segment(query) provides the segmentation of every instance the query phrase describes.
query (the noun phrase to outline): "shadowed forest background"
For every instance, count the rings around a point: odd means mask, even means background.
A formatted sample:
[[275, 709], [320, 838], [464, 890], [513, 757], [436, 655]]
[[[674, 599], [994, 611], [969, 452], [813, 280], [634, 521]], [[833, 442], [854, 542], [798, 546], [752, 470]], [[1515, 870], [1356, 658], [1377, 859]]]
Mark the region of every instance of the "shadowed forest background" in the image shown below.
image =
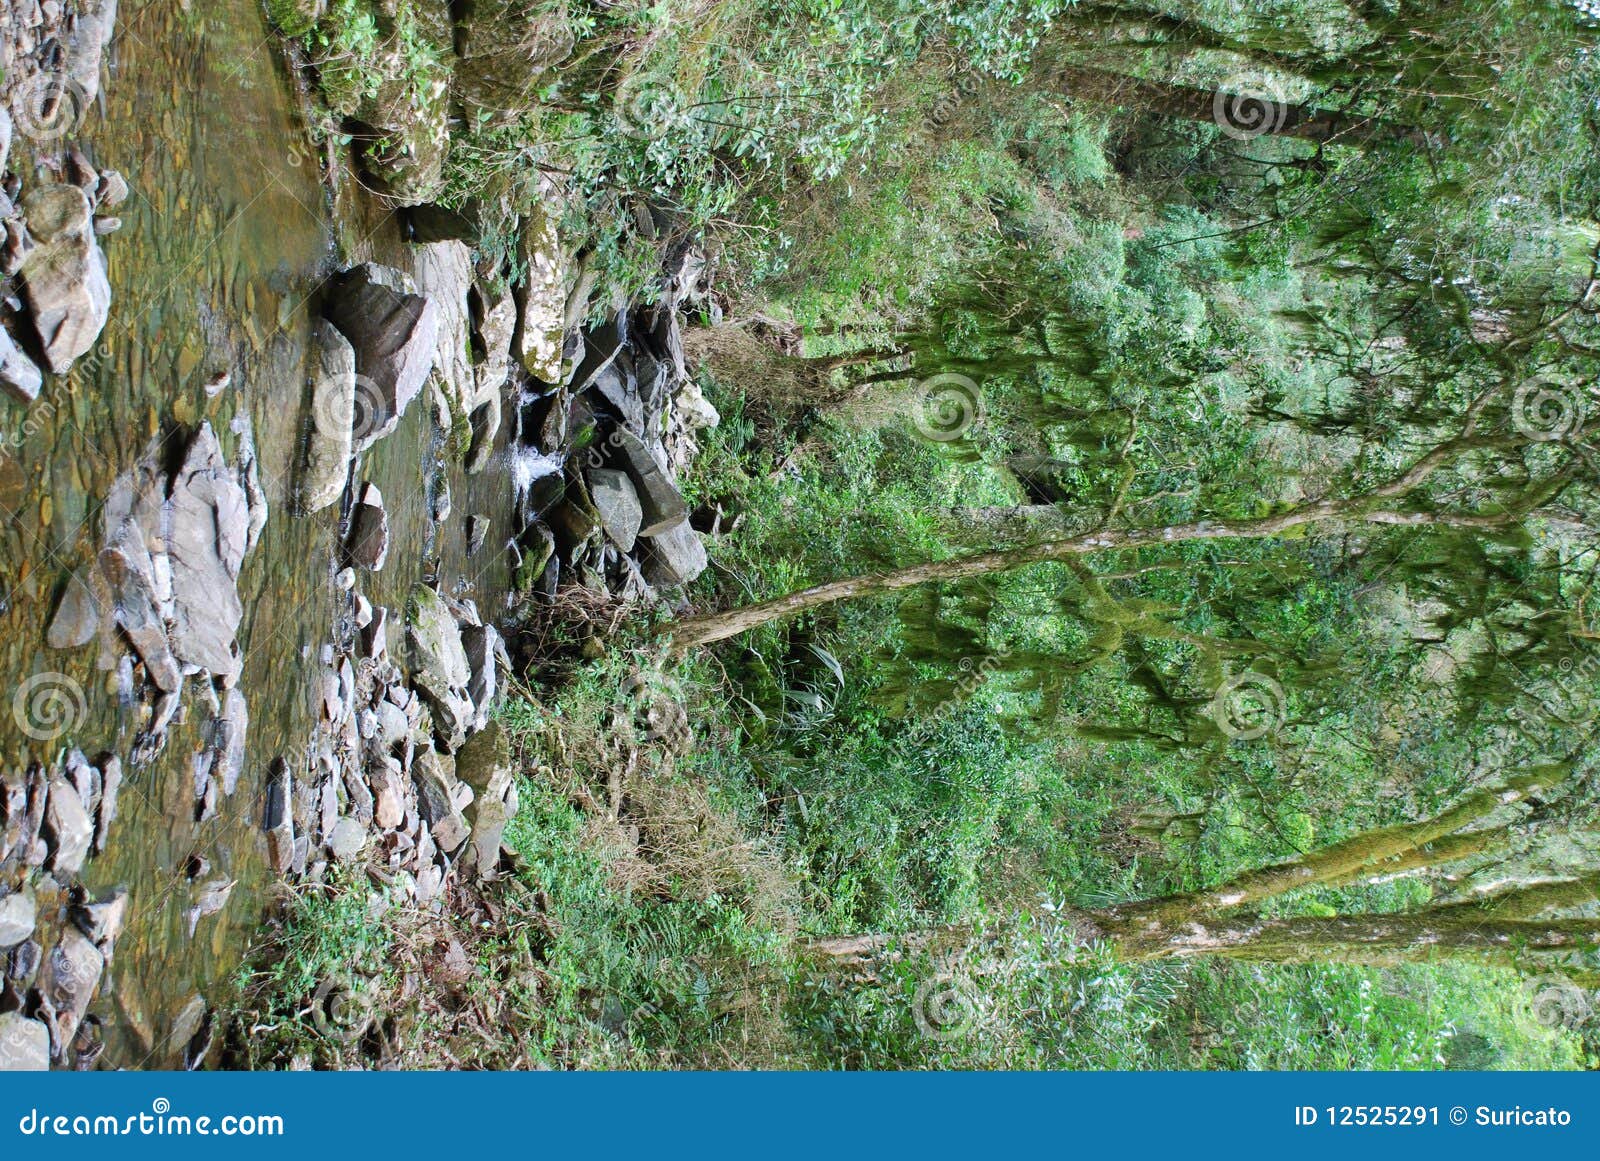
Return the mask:
[[[497, 713], [510, 734], [520, 806], [506, 833], [516, 871], [444, 914], [385, 906], [381, 887], [359, 872], [299, 891], [238, 981], [236, 1062], [250, 1066], [1006, 1068], [1591, 1068], [1600, 1063], [1600, 833], [1593, 739], [1600, 688], [1596, 426], [1600, 421], [1600, 12], [1587, 0], [1297, 0], [1206, 3], [1033, 0], [681, 0], [537, 5], [481, 0], [532, 63], [512, 116], [435, 109], [440, 55], [421, 10], [404, 2], [268, 0], [287, 51], [309, 72], [324, 147], [366, 149], [369, 167], [475, 222], [475, 254], [517, 261], [505, 224], [552, 203], [601, 310], [658, 294], [662, 269], [702, 262], [708, 290], [683, 341], [698, 383], [717, 413], [681, 482], [711, 564], [672, 604], [628, 604], [578, 582], [545, 601], [514, 643], [523, 674]], [[333, 982], [342, 1015], [297, 1019]]]

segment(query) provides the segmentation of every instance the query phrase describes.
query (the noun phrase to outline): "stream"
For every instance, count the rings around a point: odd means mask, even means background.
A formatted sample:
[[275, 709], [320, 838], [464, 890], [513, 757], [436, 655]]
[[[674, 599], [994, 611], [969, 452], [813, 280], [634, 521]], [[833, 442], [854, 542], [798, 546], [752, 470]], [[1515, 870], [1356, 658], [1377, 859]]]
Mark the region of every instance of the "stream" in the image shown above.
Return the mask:
[[[274, 891], [262, 823], [268, 770], [277, 759], [302, 764], [316, 721], [324, 644], [353, 634], [351, 598], [334, 583], [348, 499], [308, 518], [294, 514], [292, 498], [307, 418], [310, 334], [324, 280], [350, 261], [411, 263], [397, 224], [382, 202], [356, 188], [331, 198], [309, 146], [296, 84], [255, 0], [124, 0], [97, 107], [89, 111], [76, 139], [96, 165], [117, 167], [132, 186], [120, 230], [104, 240], [114, 301], [99, 345], [64, 378], [50, 379], [31, 410], [0, 401], [0, 686], [9, 694], [42, 675], [57, 674], [83, 693], [58, 735], [36, 738], [0, 718], [0, 761], [57, 763], [68, 749], [120, 755], [126, 768], [119, 814], [104, 852], [86, 863], [82, 881], [92, 894], [127, 888], [128, 918], [90, 1011], [104, 1036], [103, 1068], [175, 1068], [236, 979]], [[230, 463], [235, 459], [241, 415], [252, 425], [270, 516], [238, 579], [245, 616], [238, 634], [250, 720], [244, 769], [236, 791], [197, 823], [193, 769], [209, 714], [189, 696], [163, 750], [146, 766], [128, 762], [149, 706], [119, 698], [115, 675], [95, 669], [95, 649], [48, 650], [44, 634], [70, 574], [92, 561], [101, 544], [101, 509], [114, 479], [147, 454], [154, 440], [170, 455], [203, 420], [210, 422]], [[515, 502], [505, 426], [486, 470], [470, 477], [444, 459], [444, 432], [426, 393], [393, 434], [357, 459], [355, 481], [371, 480], [387, 497], [392, 549], [385, 568], [360, 579], [366, 598], [397, 613], [417, 580], [437, 581], [441, 592], [473, 598], [488, 619], [502, 610], [509, 579], [503, 545]], [[195, 919], [196, 891], [221, 877], [235, 882], [225, 907]], [[462, 525], [469, 513], [489, 516], [488, 547], [468, 561]], [[438, 489], [447, 482], [455, 515], [435, 524]], [[207, 394], [224, 371], [231, 385]]]

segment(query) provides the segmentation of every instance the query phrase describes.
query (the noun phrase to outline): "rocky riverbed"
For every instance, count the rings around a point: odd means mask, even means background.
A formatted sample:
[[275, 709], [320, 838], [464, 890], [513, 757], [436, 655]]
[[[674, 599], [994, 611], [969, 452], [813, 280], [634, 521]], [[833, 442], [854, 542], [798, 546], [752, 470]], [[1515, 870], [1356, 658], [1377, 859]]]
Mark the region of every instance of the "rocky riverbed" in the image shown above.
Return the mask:
[[[672, 254], [655, 305], [594, 304], [572, 241], [558, 236], [559, 197], [517, 225], [517, 262], [480, 258], [467, 214], [340, 193], [337, 172], [318, 172], [298, 117], [297, 76], [248, 0], [152, 3], [119, 19], [114, 1], [0, 5], [7, 103], [18, 130], [5, 177], [1, 379], [7, 388], [0, 470], [0, 663], [7, 692], [0, 812], [0, 1067], [202, 1066], [218, 1037], [212, 1016], [280, 881], [317, 881], [341, 864], [389, 887], [394, 901], [440, 908], [453, 878], [492, 879], [505, 871], [500, 833], [518, 805], [505, 735], [491, 715], [511, 672], [506, 639], [539, 603], [574, 584], [614, 601], [665, 600], [707, 565], [675, 480], [701, 428], [718, 422], [684, 367], [682, 319], [708, 290], [703, 260], [692, 250]], [[460, 75], [488, 87], [495, 52], [465, 38]]]

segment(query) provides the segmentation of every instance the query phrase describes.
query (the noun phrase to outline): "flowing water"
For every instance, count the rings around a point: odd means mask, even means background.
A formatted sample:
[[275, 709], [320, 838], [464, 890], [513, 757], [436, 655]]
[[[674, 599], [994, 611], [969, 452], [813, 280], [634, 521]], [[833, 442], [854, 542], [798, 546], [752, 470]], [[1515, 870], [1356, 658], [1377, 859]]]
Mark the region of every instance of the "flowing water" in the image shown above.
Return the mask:
[[[289, 503], [307, 410], [304, 389], [309, 328], [322, 282], [346, 260], [408, 261], [397, 228], [382, 204], [357, 190], [330, 203], [302, 123], [296, 86], [254, 0], [151, 0], [124, 2], [98, 108], [89, 111], [78, 140], [98, 166], [121, 169], [134, 192], [119, 211], [125, 226], [105, 240], [114, 300], [99, 347], [65, 379], [53, 379], [30, 411], [0, 400], [0, 686], [7, 699], [31, 676], [57, 672], [83, 692], [82, 710], [61, 734], [40, 741], [14, 728], [10, 705], [0, 707], [0, 761], [53, 763], [69, 747], [128, 756], [144, 717], [138, 705], [119, 705], [112, 675], [95, 670], [95, 647], [52, 653], [43, 638], [64, 580], [101, 547], [100, 507], [113, 479], [156, 445], [169, 452], [203, 419], [211, 421], [232, 461], [239, 415], [252, 423], [272, 518], [241, 574], [243, 677], [251, 717], [246, 766], [237, 791], [208, 821], [196, 823], [191, 763], [210, 715], [192, 689], [161, 756], [129, 771], [107, 849], [86, 866], [83, 879], [94, 892], [122, 885], [130, 891], [129, 919], [92, 1011], [105, 1027], [104, 1067], [174, 1066], [208, 1005], [224, 996], [264, 915], [272, 885], [260, 825], [267, 766], [279, 756], [298, 766], [314, 727], [320, 651], [350, 617], [349, 598], [335, 587], [340, 508], [298, 518]], [[425, 396], [358, 470], [389, 499], [392, 551], [384, 572], [361, 578], [368, 599], [398, 613], [412, 584], [426, 576], [495, 615], [507, 582], [502, 545], [512, 504], [504, 437], [490, 469], [468, 480], [442, 463], [443, 440]], [[219, 875], [237, 880], [227, 907], [188, 930], [197, 883]], [[467, 565], [462, 527], [467, 513], [487, 513], [494, 522], [485, 550]], [[428, 513], [442, 478], [453, 489], [455, 516], [437, 527]], [[220, 371], [231, 371], [232, 385], [209, 398], [204, 384]]]

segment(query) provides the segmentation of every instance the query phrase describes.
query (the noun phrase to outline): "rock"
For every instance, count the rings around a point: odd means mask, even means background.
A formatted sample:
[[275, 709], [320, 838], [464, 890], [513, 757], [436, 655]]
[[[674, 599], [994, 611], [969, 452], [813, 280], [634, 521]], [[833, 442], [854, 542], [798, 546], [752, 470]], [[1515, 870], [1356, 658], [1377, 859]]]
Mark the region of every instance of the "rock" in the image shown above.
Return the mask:
[[172, 598], [171, 648], [174, 656], [215, 676], [237, 674], [239, 662], [234, 645], [244, 610], [235, 586], [248, 542], [248, 508], [246, 495], [224, 463], [210, 423], [203, 423], [191, 442], [184, 464], [174, 478], [169, 504], [166, 549], [171, 568]]
[[459, 744], [475, 714], [466, 693], [471, 674], [458, 624], [445, 602], [431, 588], [419, 584], [413, 588], [406, 615], [414, 685], [427, 699], [434, 712], [435, 723], [452, 748]]
[[14, 126], [10, 114], [4, 107], [0, 105], [0, 173], [4, 173], [6, 169], [12, 144]]
[[22, 889], [0, 898], [0, 950], [8, 950], [26, 941], [34, 931], [37, 915], [35, 898], [32, 889], [25, 885]]
[[380, 830], [394, 830], [400, 827], [405, 817], [405, 796], [400, 779], [401, 769], [398, 762], [390, 758], [376, 773], [373, 778], [374, 806], [374, 822]]
[[82, 1021], [104, 970], [104, 957], [86, 935], [71, 927], [64, 930], [55, 948], [46, 956], [37, 986], [42, 1000], [41, 1012], [50, 1028], [53, 1054], [58, 1059], [63, 1057]]
[[404, 219], [410, 229], [410, 240], [419, 244], [456, 240], [475, 248], [494, 230], [501, 217], [483, 199], [471, 198], [459, 208], [450, 208], [439, 204], [423, 203], [405, 209]]
[[388, 609], [383, 606], [374, 606], [372, 621], [362, 630], [361, 637], [362, 656], [380, 662], [386, 660], [389, 651], [387, 627]]
[[107, 754], [100, 762], [102, 790], [96, 826], [95, 848], [96, 852], [104, 850], [110, 826], [117, 818], [120, 785], [123, 777], [121, 760], [115, 755]]
[[545, 514], [549, 527], [564, 558], [569, 563], [575, 563], [588, 552], [591, 542], [591, 536], [600, 526], [600, 516], [590, 501], [585, 489], [577, 480], [570, 481], [562, 501]]
[[612, 469], [592, 469], [585, 474], [593, 504], [607, 535], [623, 553], [633, 550], [642, 522], [642, 510], [636, 489], [626, 473]]
[[205, 916], [214, 915], [227, 906], [227, 901], [234, 892], [234, 885], [238, 881], [219, 875], [203, 884], [194, 891], [194, 902], [183, 916], [189, 923], [189, 939], [194, 939], [196, 930]]
[[653, 585], [668, 587], [686, 585], [699, 576], [707, 567], [708, 561], [704, 545], [686, 519], [661, 533], [642, 537], [641, 562], [645, 578]]
[[[602, 388], [600, 381], [607, 371], [620, 359], [626, 359], [629, 364], [628, 372], [631, 376], [629, 313], [625, 310], [619, 310], [602, 323], [582, 332], [579, 337], [581, 357], [572, 377], [573, 392], [582, 392], [594, 386], [604, 396], [609, 389], [614, 395], [616, 388]], [[637, 385], [636, 381], [626, 385], [630, 390]]]
[[611, 362], [588, 380], [581, 389], [596, 392], [610, 407], [610, 411], [630, 432], [639, 433], [647, 430], [646, 411], [638, 383], [628, 365], [632, 361], [624, 355]]
[[658, 536], [687, 518], [687, 508], [680, 493], [643, 441], [625, 429], [618, 429], [607, 439], [603, 457], [607, 463], [626, 472], [635, 487], [642, 514], [639, 535], [649, 537]]
[[43, 948], [37, 939], [31, 939], [15, 947], [7, 958], [4, 975], [8, 979], [16, 981], [23, 987], [31, 986], [43, 959]]
[[454, 416], [469, 416], [479, 403], [476, 373], [471, 361], [470, 295], [474, 281], [472, 251], [461, 241], [440, 241], [419, 246], [415, 248], [414, 269], [418, 292], [436, 304], [438, 319], [434, 365], [435, 381], [447, 401]]
[[317, 512], [340, 499], [346, 484], [352, 452], [356, 396], [356, 353], [348, 340], [329, 321], [319, 320], [315, 328], [310, 381], [312, 415], [299, 494], [301, 511], [306, 514]]
[[36, 1020], [26, 1018], [15, 1012], [0, 1013], [0, 1072], [31, 1071], [47, 1071], [50, 1066], [50, 1036], [46, 1025]]
[[46, 635], [46, 641], [51, 649], [64, 650], [80, 647], [93, 639], [100, 626], [100, 610], [94, 594], [84, 579], [85, 573], [81, 569], [69, 578]]
[[410, 731], [410, 723], [403, 709], [387, 700], [378, 703], [374, 711], [377, 727], [372, 740], [381, 748], [388, 749], [405, 740]]
[[123, 175], [115, 169], [107, 169], [100, 172], [95, 197], [97, 207], [113, 208], [125, 201], [129, 194], [129, 186]]
[[93, 231], [89, 201], [82, 191], [69, 184], [39, 186], [25, 199], [23, 208], [33, 236], [40, 244], [24, 259], [21, 272], [32, 322], [51, 372], [65, 375], [76, 359], [92, 348], [108, 320], [111, 296], [105, 261]]
[[385, 564], [389, 547], [389, 524], [382, 494], [374, 484], [367, 483], [351, 517], [351, 527], [347, 555], [352, 564], [375, 572], [381, 571]]
[[326, 0], [268, 0], [267, 7], [270, 18], [276, 27], [287, 36], [300, 37], [311, 31], [326, 11]]
[[475, 369], [480, 398], [491, 392], [498, 392], [505, 384], [509, 376], [512, 343], [515, 337], [518, 315], [515, 296], [509, 288], [502, 285], [490, 288], [479, 286], [474, 292], [473, 327], [479, 359]]
[[63, 40], [65, 70], [70, 81], [76, 85], [84, 111], [94, 102], [99, 92], [99, 80], [103, 56], [112, 39], [117, 16], [118, 0], [84, 0], [76, 6], [76, 19], [66, 24], [67, 32]]
[[492, 122], [521, 114], [535, 103], [536, 93], [545, 70], [565, 59], [575, 45], [570, 24], [558, 12], [529, 5], [520, 0], [481, 0], [468, 8], [457, 29], [458, 62], [453, 81], [454, 95], [475, 119]]
[[473, 800], [473, 792], [456, 778], [448, 760], [429, 750], [419, 754], [412, 768], [412, 776], [417, 788], [418, 809], [422, 817], [429, 825], [439, 849], [448, 854], [455, 852], [468, 837], [471, 829], [461, 811]]
[[702, 389], [697, 382], [689, 380], [679, 392], [675, 401], [676, 414], [682, 423], [691, 429], [716, 428], [720, 422], [720, 414], [716, 409], [705, 397]]
[[456, 756], [456, 775], [474, 791], [474, 804], [467, 814], [471, 827], [470, 847], [463, 856], [463, 863], [480, 877], [493, 879], [497, 875], [502, 837], [510, 815], [506, 801], [513, 784], [509, 739], [502, 725], [492, 719], [484, 728], [471, 736]]
[[282, 874], [289, 870], [294, 860], [295, 834], [292, 803], [293, 785], [292, 771], [282, 757], [276, 759], [269, 775], [262, 824], [267, 840], [268, 861], [275, 872]]
[[94, 832], [93, 825], [76, 788], [64, 778], [57, 776], [49, 780], [45, 830], [50, 843], [52, 859], [51, 866], [57, 878], [64, 880], [76, 875], [81, 869], [89, 851]]
[[490, 527], [490, 517], [479, 514], [475, 514], [468, 517], [465, 523], [466, 555], [470, 557], [476, 554], [482, 547]]
[[41, 370], [17, 345], [8, 331], [0, 327], [0, 388], [13, 399], [25, 405], [33, 403], [37, 398], [43, 386], [43, 376]]
[[359, 858], [365, 848], [368, 838], [366, 827], [354, 818], [347, 817], [340, 819], [333, 829], [328, 841], [329, 850], [333, 857], [340, 862], [351, 862]]
[[246, 496], [248, 519], [245, 542], [245, 553], [252, 551], [259, 541], [270, 515], [269, 504], [265, 491], [260, 481], [259, 459], [256, 449], [252, 422], [248, 413], [241, 410], [230, 422], [230, 427], [237, 437], [236, 453], [237, 463], [236, 474]]
[[246, 755], [245, 746], [249, 725], [248, 705], [244, 694], [237, 686], [225, 692], [220, 712], [212, 721], [210, 747], [213, 758], [212, 772], [220, 781], [224, 795], [231, 797], [237, 787]]
[[[449, 150], [449, 101], [442, 99], [446, 79], [436, 71], [418, 87], [408, 75], [414, 66], [403, 50], [389, 55], [389, 77], [379, 86], [377, 96], [365, 103], [360, 119], [376, 131], [362, 134], [357, 143], [363, 167], [381, 182], [392, 200], [403, 207], [434, 201], [443, 190], [443, 169]], [[421, 87], [428, 96], [419, 106], [411, 97], [412, 88]]]
[[471, 672], [455, 618], [441, 597], [431, 588], [420, 584], [414, 587], [407, 608], [407, 627], [412, 650], [413, 673], [437, 685], [449, 689], [464, 689], [470, 680]]
[[99, 901], [81, 903], [74, 907], [72, 917], [77, 926], [99, 949], [109, 965], [115, 942], [124, 927], [127, 915], [129, 895], [125, 888], [116, 888]]
[[487, 720], [487, 714], [498, 696], [498, 659], [505, 649], [497, 630], [491, 625], [466, 627], [462, 629], [462, 638], [471, 673], [468, 689], [468, 696], [476, 708], [475, 727], [481, 729]]
[[98, 558], [98, 571], [106, 586], [115, 621], [122, 628], [145, 667], [149, 680], [164, 692], [174, 692], [181, 686], [182, 673], [169, 645], [166, 626], [155, 591], [152, 562], [138, 527], [129, 521], [119, 528]]
[[561, 381], [561, 371], [568, 275], [566, 257], [561, 247], [557, 229], [557, 214], [547, 207], [540, 207], [530, 218], [523, 233], [522, 246], [527, 275], [526, 281], [517, 289], [520, 315], [514, 346], [515, 355], [529, 373], [544, 383], [555, 384]]
[[348, 272], [338, 281], [326, 313], [330, 321], [342, 332], [354, 350], [358, 380], [354, 432], [355, 450], [363, 450], [392, 432], [425, 383], [434, 366], [439, 328], [439, 307], [429, 299], [398, 288], [405, 280], [397, 271], [367, 263]]

